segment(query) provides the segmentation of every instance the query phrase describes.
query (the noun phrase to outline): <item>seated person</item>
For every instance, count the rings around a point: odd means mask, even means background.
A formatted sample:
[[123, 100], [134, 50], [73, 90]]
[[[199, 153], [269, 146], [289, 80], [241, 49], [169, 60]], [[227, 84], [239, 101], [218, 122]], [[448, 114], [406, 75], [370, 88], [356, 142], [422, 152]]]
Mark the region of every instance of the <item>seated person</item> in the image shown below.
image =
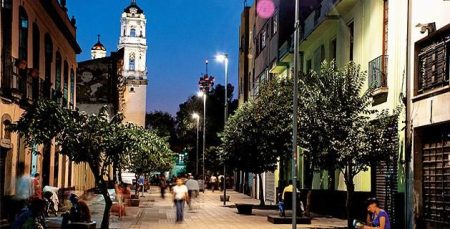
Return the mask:
[[37, 198], [32, 198], [30, 202], [30, 204], [27, 208], [23, 208], [20, 214], [14, 223], [11, 228], [16, 229], [22, 228], [29, 229], [42, 228], [46, 228], [46, 225], [44, 217], [45, 205], [46, 205], [44, 200]]
[[86, 203], [78, 198], [78, 196], [74, 194], [71, 194], [69, 198], [72, 204], [70, 211], [63, 214], [63, 219], [62, 223], [61, 228], [65, 228], [69, 222], [91, 222], [91, 218], [90, 211]]
[[[292, 193], [293, 191], [293, 187], [292, 180], [289, 180], [289, 181], [288, 185], [284, 188], [278, 204], [279, 209], [280, 213], [280, 216], [285, 216], [285, 194], [288, 192]], [[299, 201], [301, 205], [301, 201], [297, 200], [298, 203]], [[299, 191], [297, 188], [297, 193], [299, 193]]]

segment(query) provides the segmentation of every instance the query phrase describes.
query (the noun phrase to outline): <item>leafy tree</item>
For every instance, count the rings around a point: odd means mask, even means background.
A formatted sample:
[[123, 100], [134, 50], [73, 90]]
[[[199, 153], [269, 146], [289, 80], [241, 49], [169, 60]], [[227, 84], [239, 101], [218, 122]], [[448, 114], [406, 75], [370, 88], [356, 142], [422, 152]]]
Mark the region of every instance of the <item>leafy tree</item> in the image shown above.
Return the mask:
[[[132, 143], [127, 152], [123, 157], [125, 168], [134, 173], [135, 173], [137, 180], [139, 175], [144, 175], [154, 171], [165, 171], [166, 169], [170, 169], [173, 162], [173, 154], [165, 140], [153, 132], [136, 125], [128, 123], [124, 131], [129, 133], [129, 141]], [[138, 190], [136, 186], [136, 192]]]
[[[281, 79], [275, 79], [268, 82], [262, 86], [258, 97], [253, 101], [246, 102], [229, 118], [222, 137], [223, 143], [223, 157], [228, 165], [246, 172], [250, 172], [258, 175], [260, 179], [263, 172], [274, 171], [277, 166], [277, 162], [279, 158], [288, 158], [291, 147], [291, 123], [290, 115], [292, 112], [291, 92], [292, 86], [288, 81]], [[263, 189], [261, 181], [260, 194], [260, 205], [264, 205]]]
[[88, 115], [77, 110], [69, 110], [61, 107], [59, 103], [47, 100], [42, 100], [37, 102], [25, 112], [17, 123], [9, 127], [13, 131], [18, 132], [24, 136], [27, 145], [42, 144], [55, 139], [56, 144], [61, 150], [61, 154], [68, 156], [70, 160], [76, 163], [87, 163], [93, 173], [97, 187], [104, 198], [105, 202], [105, 206], [101, 228], [108, 228], [110, 211], [112, 203], [107, 190], [107, 184], [104, 177], [108, 176], [108, 171], [110, 166], [116, 163], [120, 163], [125, 153], [130, 151], [139, 147], [147, 149], [154, 147], [162, 153], [167, 151], [167, 147], [161, 146], [162, 142], [153, 138], [145, 139], [139, 135], [143, 133], [133, 134], [134, 127], [127, 124], [122, 124], [122, 115], [117, 115], [113, 117], [109, 117], [106, 107], [102, 108], [98, 114]]
[[160, 111], [154, 111], [156, 112], [146, 113], [146, 128], [152, 130], [160, 137], [167, 138], [169, 142], [170, 148], [174, 151], [179, 152], [183, 149], [179, 147], [176, 131], [176, 121], [169, 113]]
[[[386, 125], [393, 122], [385, 121], [386, 112], [379, 114], [371, 108], [371, 90], [363, 91], [366, 74], [360, 71], [359, 66], [351, 63], [341, 69], [337, 69], [333, 63], [323, 63], [320, 72], [303, 76], [300, 85], [301, 92], [300, 115], [300, 145], [309, 150], [304, 153], [309, 161], [309, 168], [314, 169], [324, 169], [330, 171], [337, 169], [344, 175], [344, 179], [347, 189], [347, 205], [348, 226], [351, 227], [351, 209], [353, 205], [352, 199], [354, 192], [354, 178], [360, 171], [366, 171], [372, 163], [385, 157], [388, 151], [382, 148], [390, 147], [395, 149], [395, 145], [386, 146], [394, 142], [392, 136], [385, 133]], [[378, 117], [381, 121], [372, 122], [370, 117]], [[381, 140], [374, 141], [377, 137]]]
[[[203, 119], [203, 100], [194, 95], [190, 97], [183, 103], [179, 105], [179, 110], [176, 115], [176, 121], [177, 135], [179, 139], [179, 148], [188, 151], [187, 171], [195, 171], [196, 153], [196, 123], [192, 118], [192, 114], [195, 112], [199, 114], [200, 116], [199, 158], [201, 158], [203, 139], [202, 140]], [[214, 146], [219, 146], [221, 143], [218, 133], [223, 132], [224, 120], [224, 108], [225, 86], [218, 84], [207, 94], [206, 109], [206, 138], [205, 167], [211, 165], [211, 168], [217, 168], [219, 164], [216, 163], [217, 159], [213, 159], [209, 161], [208, 157], [214, 157], [212, 152], [216, 152], [215, 150], [208, 148]], [[237, 109], [237, 100], [233, 100], [233, 93], [234, 87], [230, 84], [228, 84], [228, 111], [230, 115]], [[203, 163], [199, 163], [199, 171], [202, 171], [201, 167]], [[217, 158], [217, 154], [214, 156]]]

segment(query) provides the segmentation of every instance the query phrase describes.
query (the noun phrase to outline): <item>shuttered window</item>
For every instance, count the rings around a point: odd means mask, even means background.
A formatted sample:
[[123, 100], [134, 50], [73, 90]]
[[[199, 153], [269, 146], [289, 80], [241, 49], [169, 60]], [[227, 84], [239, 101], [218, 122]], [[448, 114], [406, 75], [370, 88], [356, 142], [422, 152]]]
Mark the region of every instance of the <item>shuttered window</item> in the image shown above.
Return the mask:
[[436, 128], [424, 135], [426, 137], [424, 140], [422, 149], [423, 169], [423, 199], [424, 217], [426, 220], [443, 223], [450, 224], [450, 125], [448, 124], [443, 126]]

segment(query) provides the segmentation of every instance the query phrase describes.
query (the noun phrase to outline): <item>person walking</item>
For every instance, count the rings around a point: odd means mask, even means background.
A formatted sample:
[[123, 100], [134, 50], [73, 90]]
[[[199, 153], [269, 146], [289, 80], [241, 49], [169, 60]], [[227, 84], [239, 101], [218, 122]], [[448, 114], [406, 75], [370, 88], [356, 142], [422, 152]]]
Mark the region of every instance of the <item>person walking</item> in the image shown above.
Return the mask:
[[19, 162], [17, 166], [18, 171], [16, 183], [16, 187], [14, 199], [16, 203], [14, 207], [15, 207], [15, 212], [14, 210], [15, 215], [19, 214], [20, 211], [27, 206], [29, 198], [33, 195], [34, 189], [33, 191], [32, 179], [29, 175], [25, 175], [25, 166], [24, 162]]
[[165, 197], [165, 191], [167, 187], [167, 184], [165, 176], [161, 174], [160, 177], [159, 181], [159, 185], [160, 189], [161, 197], [163, 200]]
[[144, 195], [144, 181], [145, 183], [144, 178], [144, 177], [145, 176], [141, 175], [138, 180], [139, 190], [140, 192], [141, 190], [141, 197], [145, 196]]
[[210, 178], [210, 182], [212, 191], [213, 193], [216, 187], [217, 178], [213, 173]]
[[187, 187], [183, 183], [182, 179], [179, 178], [176, 180], [176, 184], [173, 188], [173, 200], [175, 204], [176, 208], [176, 222], [180, 224], [183, 220], [184, 214], [184, 202], [188, 200], [189, 196], [188, 195], [188, 191]]
[[189, 209], [192, 209], [191, 202], [192, 204], [192, 198], [196, 197], [198, 192], [199, 192], [199, 185], [197, 181], [197, 179], [196, 181], [192, 175], [190, 176], [189, 176], [187, 181], [186, 182], [186, 186], [188, 190], [188, 198], [186, 202], [188, 203]]

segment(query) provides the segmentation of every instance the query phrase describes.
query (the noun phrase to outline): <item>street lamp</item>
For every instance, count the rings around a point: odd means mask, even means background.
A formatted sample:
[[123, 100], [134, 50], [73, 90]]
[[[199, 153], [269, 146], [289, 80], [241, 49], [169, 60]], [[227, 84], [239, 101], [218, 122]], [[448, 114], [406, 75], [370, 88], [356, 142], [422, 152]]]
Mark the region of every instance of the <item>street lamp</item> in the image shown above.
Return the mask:
[[[227, 84], [228, 72], [228, 54], [224, 53], [220, 54], [217, 54], [216, 56], [216, 60], [219, 62], [224, 63], [225, 71], [225, 90], [224, 109], [224, 129], [226, 124], [228, 112], [228, 99], [227, 92], [228, 86], [227, 88], [228, 82]], [[224, 192], [223, 205], [226, 205], [226, 169], [225, 160], [224, 162], [224, 175], [223, 188]]]
[[[202, 170], [203, 176], [203, 180], [204, 184], [206, 183], [205, 178], [205, 152], [206, 144], [205, 146], [206, 138], [206, 96], [212, 86], [213, 86], [214, 82], [214, 77], [207, 74], [209, 73], [207, 73], [208, 67], [207, 69], [208, 64], [208, 60], [205, 61], [206, 69], [206, 74], [204, 74], [201, 78], [200, 76], [199, 83], [198, 81], [200, 91], [198, 92], [197, 96], [199, 97], [203, 97], [203, 105], [204, 109], [203, 118], [203, 156], [202, 154], [203, 160], [203, 166]], [[203, 193], [205, 190], [205, 188], [203, 188]]]
[[199, 123], [200, 115], [199, 117], [198, 113], [193, 113], [192, 116], [192, 118], [196, 120], [196, 135], [197, 133], [196, 138], [196, 175], [197, 177], [199, 173], [198, 172], [198, 164], [199, 160], [198, 155], [199, 157], [198, 153], [199, 141]]
[[292, 135], [293, 133], [292, 140], [292, 145], [293, 149], [292, 156], [292, 182], [293, 186], [292, 205], [292, 229], [297, 229], [297, 168], [297, 131], [298, 125], [297, 121], [298, 99], [298, 74], [299, 70], [298, 61], [299, 46], [300, 28], [300, 13], [299, 9], [300, 5], [300, 0], [295, 0], [295, 22], [294, 26], [295, 30], [294, 35], [294, 69], [293, 82], [294, 80], [293, 87], [293, 122], [292, 129], [293, 127]]

